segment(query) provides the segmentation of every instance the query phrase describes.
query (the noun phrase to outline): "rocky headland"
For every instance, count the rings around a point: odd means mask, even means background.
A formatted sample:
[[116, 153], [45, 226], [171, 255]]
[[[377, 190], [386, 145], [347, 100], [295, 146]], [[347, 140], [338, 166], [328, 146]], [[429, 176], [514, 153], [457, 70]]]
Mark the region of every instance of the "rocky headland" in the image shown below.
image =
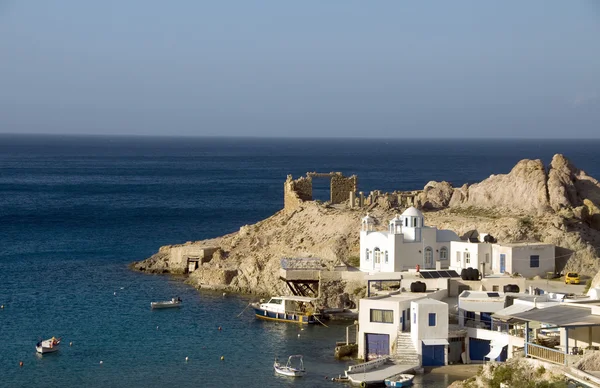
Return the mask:
[[[492, 234], [500, 243], [538, 241], [556, 245], [557, 270], [573, 270], [592, 277], [600, 270], [597, 248], [600, 244], [600, 183], [568, 161], [563, 155], [556, 154], [548, 167], [540, 160], [521, 160], [506, 174], [493, 175], [478, 183], [456, 187], [448, 182], [428, 182], [422, 191], [410, 193], [412, 204], [424, 211], [426, 225], [453, 230], [461, 236], [476, 230]], [[319, 258], [323, 270], [355, 263], [359, 254], [359, 237], [360, 221], [367, 211], [380, 223], [381, 229], [385, 229], [389, 220], [406, 206], [402, 192], [387, 193], [373, 192], [362, 206], [355, 206], [353, 194], [346, 202], [332, 204], [309, 200], [293, 191], [305, 181], [292, 181], [289, 176], [283, 192], [294, 197], [294, 204], [255, 224], [242, 226], [239, 231], [221, 237], [178, 245], [161, 247], [156, 254], [145, 260], [131, 264], [134, 269], [150, 273], [167, 273], [182, 274], [188, 272], [191, 257], [195, 261], [186, 281], [194, 286], [255, 294], [276, 294], [287, 293], [287, 285], [279, 279], [280, 259], [286, 257]], [[360, 283], [334, 282], [322, 288], [330, 307], [361, 296]], [[600, 285], [600, 275], [594, 281]]]

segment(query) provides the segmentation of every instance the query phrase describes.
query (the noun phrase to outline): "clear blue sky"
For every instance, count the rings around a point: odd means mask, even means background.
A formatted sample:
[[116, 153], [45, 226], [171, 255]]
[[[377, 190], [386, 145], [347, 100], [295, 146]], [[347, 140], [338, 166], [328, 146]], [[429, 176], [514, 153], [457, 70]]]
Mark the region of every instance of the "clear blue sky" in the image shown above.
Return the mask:
[[265, 136], [482, 137], [600, 137], [600, 1], [382, 1], [319, 0], [311, 1], [250, 1], [56, 0], [50, 1], [0, 0], [0, 133], [44, 133]]

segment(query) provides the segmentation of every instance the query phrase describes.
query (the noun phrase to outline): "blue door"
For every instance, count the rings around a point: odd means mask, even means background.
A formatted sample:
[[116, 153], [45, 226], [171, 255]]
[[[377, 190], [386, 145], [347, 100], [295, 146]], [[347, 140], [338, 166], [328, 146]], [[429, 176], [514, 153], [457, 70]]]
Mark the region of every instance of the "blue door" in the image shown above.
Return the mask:
[[485, 340], [473, 338], [469, 338], [469, 358], [472, 360], [476, 360], [485, 361], [484, 358], [490, 351], [490, 340]]
[[500, 254], [500, 273], [504, 273], [506, 268], [506, 255], [504, 254]]
[[389, 335], [385, 334], [375, 334], [365, 333], [366, 353], [366, 361], [378, 358], [384, 356], [389, 355]]
[[441, 366], [445, 365], [445, 345], [428, 345], [422, 344], [422, 366]]

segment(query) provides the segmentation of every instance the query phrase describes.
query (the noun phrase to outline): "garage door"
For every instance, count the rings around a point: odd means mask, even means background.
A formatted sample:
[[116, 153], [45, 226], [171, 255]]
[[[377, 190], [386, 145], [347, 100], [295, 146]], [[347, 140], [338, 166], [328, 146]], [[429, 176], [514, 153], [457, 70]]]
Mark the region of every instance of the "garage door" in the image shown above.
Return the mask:
[[375, 334], [365, 333], [366, 351], [366, 356], [367, 360], [371, 360], [383, 356], [389, 355], [389, 335], [385, 334]]
[[469, 338], [469, 356], [472, 361], [477, 361], [475, 360], [484, 361], [485, 356], [490, 352], [490, 340], [485, 340], [473, 338]]
[[445, 365], [445, 345], [428, 345], [422, 344], [422, 366], [441, 366]]

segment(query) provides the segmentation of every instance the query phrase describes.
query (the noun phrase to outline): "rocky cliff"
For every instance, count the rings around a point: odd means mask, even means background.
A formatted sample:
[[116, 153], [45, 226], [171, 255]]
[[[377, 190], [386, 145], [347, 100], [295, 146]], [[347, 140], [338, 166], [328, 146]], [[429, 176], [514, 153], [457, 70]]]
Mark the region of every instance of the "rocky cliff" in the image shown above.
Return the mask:
[[[595, 247], [600, 246], [600, 183], [575, 167], [563, 155], [556, 155], [547, 169], [540, 160], [522, 160], [507, 174], [493, 175], [479, 183], [454, 188], [449, 182], [429, 182], [416, 200], [416, 205], [425, 209], [425, 224], [455, 231], [460, 235], [473, 230], [490, 233], [501, 242], [538, 241], [556, 244], [558, 266], [593, 276], [600, 268]], [[188, 282], [197, 286], [227, 289], [231, 291], [262, 294], [275, 294], [286, 292], [285, 283], [279, 280], [280, 259], [284, 257], [319, 257], [324, 268], [350, 263], [358, 258], [360, 221], [367, 208], [352, 208], [343, 203], [333, 206], [305, 200], [295, 210], [288, 212], [281, 211], [258, 223], [241, 227], [238, 232], [218, 238], [161, 248], [158, 253], [146, 260], [132, 264], [140, 271], [183, 273], [188, 265], [186, 256], [198, 259], [198, 268], [189, 275]], [[385, 230], [388, 220], [401, 210], [385, 199], [374, 201], [368, 208], [371, 215], [381, 223], [380, 227]], [[340, 284], [331, 287], [339, 294], [360, 295], [359, 284]]]

